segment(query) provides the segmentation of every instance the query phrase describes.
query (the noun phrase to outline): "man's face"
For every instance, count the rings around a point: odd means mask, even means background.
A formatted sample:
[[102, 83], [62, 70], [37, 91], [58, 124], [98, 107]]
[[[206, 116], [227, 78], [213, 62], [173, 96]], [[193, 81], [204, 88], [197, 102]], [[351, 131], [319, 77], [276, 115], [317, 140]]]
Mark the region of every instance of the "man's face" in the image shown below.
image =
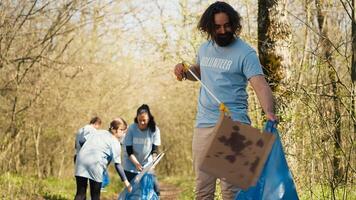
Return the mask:
[[223, 46], [227, 46], [230, 44], [235, 40], [234, 33], [232, 32], [231, 25], [229, 21], [229, 18], [226, 13], [218, 13], [214, 15], [215, 30], [215, 34], [213, 36], [213, 40], [220, 46], [225, 47]]

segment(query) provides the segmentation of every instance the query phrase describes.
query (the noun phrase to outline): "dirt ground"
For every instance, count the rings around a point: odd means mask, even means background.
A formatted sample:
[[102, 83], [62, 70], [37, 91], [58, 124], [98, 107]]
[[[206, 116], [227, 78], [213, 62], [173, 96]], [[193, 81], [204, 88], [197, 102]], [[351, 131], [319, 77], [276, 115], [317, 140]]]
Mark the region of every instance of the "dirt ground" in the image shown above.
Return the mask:
[[[160, 183], [161, 195], [160, 200], [177, 200], [179, 195], [180, 190], [175, 186], [170, 184], [164, 183]], [[110, 197], [101, 197], [102, 200], [117, 200], [117, 195]]]
[[180, 190], [175, 186], [173, 185], [163, 183], [160, 185], [161, 189], [161, 198], [159, 199], [164, 200], [177, 200], [179, 195]]

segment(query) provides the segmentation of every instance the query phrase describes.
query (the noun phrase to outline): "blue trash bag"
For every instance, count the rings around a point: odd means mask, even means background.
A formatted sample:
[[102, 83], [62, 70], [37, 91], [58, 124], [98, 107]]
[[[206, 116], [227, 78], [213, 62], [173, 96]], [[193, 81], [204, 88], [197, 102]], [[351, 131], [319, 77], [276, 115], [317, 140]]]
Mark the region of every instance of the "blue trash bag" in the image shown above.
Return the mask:
[[118, 200], [159, 200], [159, 198], [155, 192], [154, 189], [155, 176], [154, 175], [150, 173], [146, 173], [141, 179], [139, 183], [135, 184], [132, 180], [132, 191], [130, 194], [125, 187], [124, 191], [120, 193]]
[[265, 164], [264, 168], [256, 185], [256, 186], [251, 187], [245, 191], [241, 190], [236, 196], [235, 200], [299, 200], [296, 190], [292, 176], [289, 170], [281, 142], [278, 132], [276, 128], [276, 123], [271, 121], [267, 121], [265, 128], [266, 132], [270, 132], [276, 136], [276, 138], [269, 156]]
[[103, 175], [103, 180], [101, 186], [101, 188], [105, 188], [110, 182], [109, 175], [107, 171], [108, 170], [104, 170]]

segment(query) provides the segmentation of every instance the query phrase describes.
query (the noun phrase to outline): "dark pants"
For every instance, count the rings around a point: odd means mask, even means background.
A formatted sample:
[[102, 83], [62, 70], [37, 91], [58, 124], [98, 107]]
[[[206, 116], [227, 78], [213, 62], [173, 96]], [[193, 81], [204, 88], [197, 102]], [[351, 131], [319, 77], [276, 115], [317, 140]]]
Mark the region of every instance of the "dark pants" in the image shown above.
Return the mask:
[[77, 191], [76, 193], [75, 200], [85, 200], [86, 198], [86, 192], [88, 181], [89, 179], [90, 187], [91, 200], [100, 200], [101, 182], [97, 182], [93, 180], [86, 178], [78, 176], [76, 176]]
[[[158, 195], [156, 196], [160, 196], [160, 190], [158, 182], [156, 177], [154, 174], [154, 188], [153, 188], [155, 192]], [[124, 170], [126, 176], [129, 182], [131, 182], [131, 179], [132, 181], [137, 174], [138, 176], [138, 173], [134, 173]]]

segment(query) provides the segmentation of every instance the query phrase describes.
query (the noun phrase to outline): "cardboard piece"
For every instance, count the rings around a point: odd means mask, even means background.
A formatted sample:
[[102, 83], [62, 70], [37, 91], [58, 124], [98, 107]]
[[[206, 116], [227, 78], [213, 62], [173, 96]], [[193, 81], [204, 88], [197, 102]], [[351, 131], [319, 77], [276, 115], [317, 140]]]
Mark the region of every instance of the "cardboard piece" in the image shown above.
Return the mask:
[[219, 120], [214, 129], [210, 144], [205, 153], [203, 161], [199, 165], [201, 170], [211, 175], [224, 180], [244, 190], [255, 185], [259, 177], [270, 152], [275, 138], [273, 134], [264, 132], [262, 134], [259, 129], [254, 128], [249, 125], [241, 123], [236, 121], [232, 121], [231, 117], [227, 116], [222, 113]]

